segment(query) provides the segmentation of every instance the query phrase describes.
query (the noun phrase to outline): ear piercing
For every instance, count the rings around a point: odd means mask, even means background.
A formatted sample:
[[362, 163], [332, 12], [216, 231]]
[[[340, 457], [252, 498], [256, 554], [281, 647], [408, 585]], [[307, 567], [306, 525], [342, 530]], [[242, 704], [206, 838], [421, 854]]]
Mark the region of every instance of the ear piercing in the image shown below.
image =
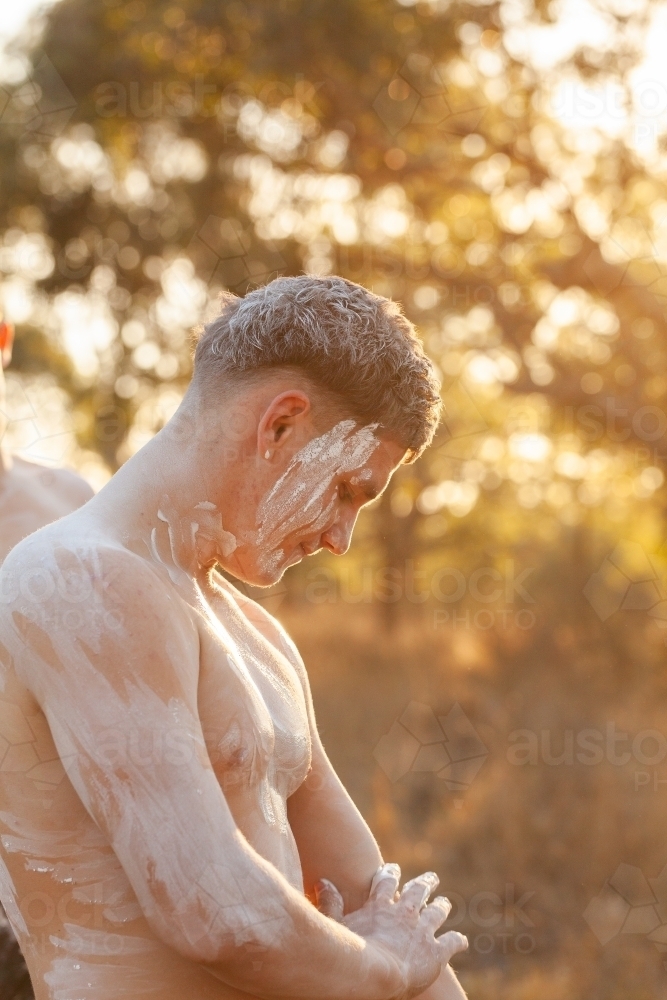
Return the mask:
[[272, 454], [272, 452], [268, 449], [267, 449], [264, 456], [266, 460], [269, 460], [271, 458]]

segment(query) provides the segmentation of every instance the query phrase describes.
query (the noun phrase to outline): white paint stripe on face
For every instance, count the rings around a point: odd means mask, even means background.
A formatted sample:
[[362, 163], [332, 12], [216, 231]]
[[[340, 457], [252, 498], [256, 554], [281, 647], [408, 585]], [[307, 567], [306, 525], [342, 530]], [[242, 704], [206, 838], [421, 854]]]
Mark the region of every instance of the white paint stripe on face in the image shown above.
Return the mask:
[[256, 543], [260, 550], [260, 565], [266, 571], [275, 567], [277, 545], [294, 532], [307, 529], [315, 534], [325, 529], [335, 509], [336, 497], [325, 500], [335, 476], [356, 470], [367, 462], [381, 442], [375, 434], [376, 424], [355, 429], [356, 423], [351, 420], [344, 420], [335, 425], [332, 429], [311, 441], [294, 456], [284, 473], [261, 500], [257, 511], [258, 529]]

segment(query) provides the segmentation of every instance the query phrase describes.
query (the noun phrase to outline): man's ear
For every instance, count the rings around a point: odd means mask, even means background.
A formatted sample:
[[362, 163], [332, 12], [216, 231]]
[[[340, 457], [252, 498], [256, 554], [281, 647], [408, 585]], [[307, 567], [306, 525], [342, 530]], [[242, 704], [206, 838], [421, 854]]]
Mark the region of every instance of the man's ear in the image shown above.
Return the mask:
[[6, 323], [0, 320], [0, 352], [2, 360], [2, 365], [3, 369], [7, 368], [11, 361], [14, 338], [14, 328], [12, 324]]
[[285, 391], [277, 396], [271, 401], [260, 420], [257, 435], [257, 446], [259, 455], [269, 461], [280, 448], [294, 444], [299, 437], [298, 431], [311, 411], [311, 403], [307, 394], [299, 389]]

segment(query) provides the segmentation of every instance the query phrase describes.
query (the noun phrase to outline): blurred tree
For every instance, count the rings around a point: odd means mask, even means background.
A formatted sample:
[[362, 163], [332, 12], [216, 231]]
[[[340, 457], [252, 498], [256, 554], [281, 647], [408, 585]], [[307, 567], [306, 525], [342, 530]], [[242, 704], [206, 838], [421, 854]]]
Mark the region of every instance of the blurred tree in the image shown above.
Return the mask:
[[588, 128], [576, 128], [576, 115], [611, 79], [629, 101], [652, 4], [599, 4], [607, 35], [606, 46], [574, 45], [548, 73], [536, 70], [526, 38], [549, 27], [553, 14], [525, 3], [458, 4], [438, 0], [401, 6], [390, 0], [205, 2], [61, 0], [22, 46], [28, 61], [5, 86], [0, 124], [3, 299], [30, 341], [34, 368], [38, 330], [47, 335], [37, 354], [73, 397], [81, 446], [98, 451], [112, 470], [170, 415], [190, 374], [189, 329], [214, 309], [218, 289], [242, 291], [279, 273], [336, 271], [403, 301], [444, 372], [447, 416], [439, 449], [428, 462], [433, 488], [411, 476], [395, 509], [409, 516], [389, 546], [402, 548], [415, 499], [421, 515], [446, 511], [457, 518], [475, 506], [483, 489], [506, 482], [526, 509], [545, 504], [570, 524], [581, 518], [580, 505], [627, 513], [629, 497], [650, 498], [663, 480], [667, 423], [667, 353], [661, 348], [665, 296], [660, 228], [665, 215], [665, 158], [659, 142], [650, 155], [639, 155], [627, 135], [611, 134], [597, 104]]
[[[362, 521], [350, 560], [319, 558], [302, 570], [317, 609], [291, 623], [310, 664], [321, 721], [336, 763], [390, 850], [415, 872], [434, 849], [432, 864], [455, 874], [461, 894], [513, 883], [535, 888], [551, 921], [534, 956], [491, 957], [498, 975], [473, 995], [553, 1000], [658, 995], [656, 955], [620, 947], [603, 963], [595, 940], [577, 935], [584, 907], [620, 863], [640, 854], [655, 875], [663, 863], [661, 798], [637, 799], [630, 774], [565, 767], [516, 768], [497, 753], [456, 813], [441, 786], [391, 786], [369, 764], [385, 718], [411, 698], [448, 709], [456, 699], [483, 730], [563, 731], [617, 719], [630, 733], [661, 725], [665, 621], [664, 472], [667, 456], [666, 189], [662, 77], [647, 64], [647, 38], [660, 5], [649, 0], [583, 0], [579, 3], [356, 0], [60, 0], [3, 63], [0, 96], [0, 298], [19, 328], [14, 367], [25, 376], [46, 371], [71, 397], [80, 446], [98, 453], [111, 471], [168, 419], [190, 375], [190, 329], [213, 311], [219, 289], [243, 291], [280, 273], [339, 273], [403, 302], [443, 375], [445, 419], [434, 448], [415, 466], [402, 470], [372, 517]], [[388, 641], [365, 612], [372, 601], [385, 629], [408, 610]], [[534, 964], [521, 982], [506, 973], [513, 960]], [[658, 95], [654, 112], [640, 95]]]

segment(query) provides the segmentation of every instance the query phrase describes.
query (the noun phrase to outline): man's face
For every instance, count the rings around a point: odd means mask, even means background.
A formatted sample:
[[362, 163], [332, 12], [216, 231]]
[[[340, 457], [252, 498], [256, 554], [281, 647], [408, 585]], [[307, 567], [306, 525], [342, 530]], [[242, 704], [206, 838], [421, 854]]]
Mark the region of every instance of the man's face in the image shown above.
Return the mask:
[[359, 511], [383, 492], [396, 468], [405, 457], [405, 448], [388, 438], [379, 436], [373, 426], [361, 427], [352, 420], [342, 420], [324, 434], [314, 437], [294, 455], [287, 467], [261, 498], [256, 511], [256, 530], [249, 535], [248, 543], [240, 545], [230, 561], [230, 570], [249, 583], [259, 586], [269, 586], [278, 581], [286, 569], [322, 548], [340, 556], [347, 551]]

